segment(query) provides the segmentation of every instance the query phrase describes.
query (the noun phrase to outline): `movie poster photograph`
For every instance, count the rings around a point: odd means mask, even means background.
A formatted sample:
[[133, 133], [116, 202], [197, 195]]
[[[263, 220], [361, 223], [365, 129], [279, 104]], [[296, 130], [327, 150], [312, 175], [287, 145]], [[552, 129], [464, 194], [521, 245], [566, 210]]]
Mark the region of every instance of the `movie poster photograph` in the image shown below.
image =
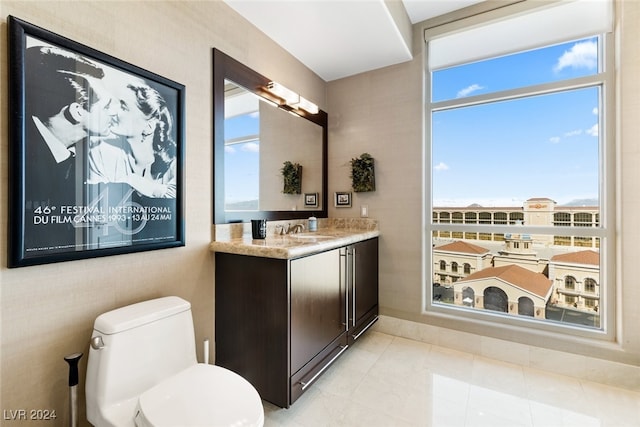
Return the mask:
[[16, 267], [173, 247], [184, 245], [182, 169], [184, 137], [184, 86], [13, 17], [9, 17], [10, 150], [9, 267]]

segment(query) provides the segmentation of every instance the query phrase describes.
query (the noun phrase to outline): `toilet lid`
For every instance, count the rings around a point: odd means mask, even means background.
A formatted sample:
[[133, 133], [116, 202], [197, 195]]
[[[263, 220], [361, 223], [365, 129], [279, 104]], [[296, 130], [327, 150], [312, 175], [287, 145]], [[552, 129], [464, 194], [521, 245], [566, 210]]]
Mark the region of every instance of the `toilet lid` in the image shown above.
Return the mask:
[[196, 364], [178, 374], [163, 381], [140, 395], [134, 423], [139, 427], [212, 426], [262, 426], [264, 422], [264, 414], [260, 396], [252, 385], [242, 377], [229, 370], [214, 365], [204, 364]]

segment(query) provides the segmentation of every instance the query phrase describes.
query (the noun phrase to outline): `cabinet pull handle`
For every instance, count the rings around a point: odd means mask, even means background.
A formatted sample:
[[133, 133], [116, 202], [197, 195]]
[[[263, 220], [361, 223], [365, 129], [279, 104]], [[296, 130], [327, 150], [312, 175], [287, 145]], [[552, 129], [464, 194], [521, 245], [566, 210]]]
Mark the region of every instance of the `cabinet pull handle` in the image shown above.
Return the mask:
[[355, 246], [352, 250], [352, 284], [351, 282], [352, 290], [352, 326], [355, 327], [356, 325], [356, 315], [357, 317], [356, 308], [356, 283], [357, 285], [356, 278], [356, 249]]
[[348, 280], [347, 268], [348, 260], [348, 252], [345, 248], [344, 252], [341, 248], [340, 253], [341, 262], [340, 275], [340, 284], [341, 288], [340, 290], [342, 293], [342, 287], [344, 284], [344, 296], [345, 300], [344, 311], [344, 322], [341, 323], [345, 327], [345, 331], [349, 330], [348, 329], [349, 315], [349, 303]]
[[362, 329], [358, 334], [354, 335], [352, 335], [354, 341], [356, 340], [373, 325], [378, 319], [377, 315], [373, 320]]
[[313, 383], [329, 366], [331, 366], [334, 361], [350, 346], [347, 345], [343, 345], [345, 346], [340, 346], [341, 349], [339, 353], [338, 353], [319, 371], [307, 382], [301, 381], [300, 382], [303, 391]]

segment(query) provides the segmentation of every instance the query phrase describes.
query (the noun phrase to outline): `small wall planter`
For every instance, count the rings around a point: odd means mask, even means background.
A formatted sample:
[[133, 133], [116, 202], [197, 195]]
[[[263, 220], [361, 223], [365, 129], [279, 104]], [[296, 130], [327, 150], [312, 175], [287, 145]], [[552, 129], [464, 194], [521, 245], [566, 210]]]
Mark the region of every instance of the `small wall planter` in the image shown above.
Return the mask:
[[284, 179], [284, 183], [283, 194], [301, 194], [302, 166], [297, 163], [293, 163], [289, 161], [285, 161], [281, 170], [281, 173]]
[[375, 191], [375, 182], [374, 159], [369, 153], [364, 153], [358, 158], [354, 158], [350, 160], [352, 171], [351, 170], [352, 187], [354, 192], [364, 192]]

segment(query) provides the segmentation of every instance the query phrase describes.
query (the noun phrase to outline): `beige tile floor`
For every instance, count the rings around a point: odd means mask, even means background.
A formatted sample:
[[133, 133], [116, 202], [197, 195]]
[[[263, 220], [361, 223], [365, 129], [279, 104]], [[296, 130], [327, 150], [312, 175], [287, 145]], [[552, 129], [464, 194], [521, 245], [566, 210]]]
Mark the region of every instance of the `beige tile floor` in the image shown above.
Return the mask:
[[412, 426], [563, 427], [567, 426], [586, 427], [594, 426], [607, 427], [640, 426], [640, 393], [527, 368], [374, 331], [370, 331], [359, 340], [289, 409], [282, 409], [265, 402], [265, 427], [280, 426]]

